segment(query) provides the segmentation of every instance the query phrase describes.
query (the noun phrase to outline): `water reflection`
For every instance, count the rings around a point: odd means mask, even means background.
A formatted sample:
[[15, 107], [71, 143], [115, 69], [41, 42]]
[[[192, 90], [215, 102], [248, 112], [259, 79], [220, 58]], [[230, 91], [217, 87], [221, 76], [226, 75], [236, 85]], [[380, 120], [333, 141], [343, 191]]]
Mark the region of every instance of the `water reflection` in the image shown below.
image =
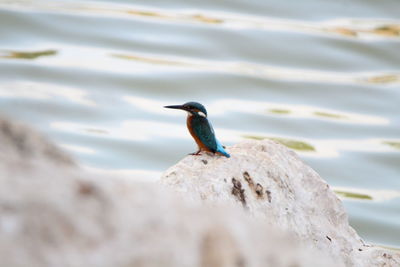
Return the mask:
[[80, 1], [78, 2], [58, 2], [42, 0], [30, 1], [16, 0], [7, 2], [0, 3], [0, 7], [3, 6], [8, 8], [45, 10], [55, 12], [92, 15], [93, 14], [107, 16], [128, 17], [132, 17], [136, 19], [147, 19], [172, 23], [195, 24], [203, 24], [236, 29], [254, 29], [274, 31], [283, 31], [298, 32], [310, 34], [316, 34], [340, 36], [346, 38], [353, 38], [373, 40], [400, 38], [400, 22], [391, 20], [355, 19], [343, 19], [317, 22], [274, 18], [273, 17], [244, 15], [237, 13], [219, 12], [215, 10], [177, 10], [149, 7], [111, 3], [98, 3]]
[[284, 145], [289, 148], [300, 151], [315, 151], [315, 148], [311, 145], [305, 142], [297, 140], [283, 138], [275, 137], [251, 136], [253, 135], [244, 135], [243, 138], [256, 140], [260, 140], [269, 139], [275, 141]]
[[[150, 72], [162, 66], [163, 71], [167, 69], [185, 71], [199, 71], [216, 72], [234, 74], [257, 77], [267, 79], [291, 81], [314, 82], [337, 84], [354, 84], [385, 85], [396, 85], [400, 84], [400, 73], [363, 73], [333, 72], [279, 67], [247, 62], [242, 62], [216, 61], [194, 58], [138, 53], [122, 54], [108, 51], [103, 49], [63, 45], [58, 51], [54, 50], [32, 51], [12, 51], [6, 50], [0, 51], [0, 58], [9, 59], [27, 59], [31, 60], [42, 58], [42, 64], [58, 66], [70, 66], [111, 72], [128, 73], [143, 71]], [[117, 60], [126, 60], [125, 63]], [[63, 54], [58, 53], [62, 49]]]
[[94, 154], [97, 152], [92, 148], [81, 146], [69, 144], [62, 144], [62, 143], [58, 145], [65, 149], [75, 153], [86, 154]]
[[391, 147], [395, 149], [400, 150], [400, 140], [396, 141], [392, 140], [394, 141], [382, 141], [382, 143]]
[[379, 153], [398, 152], [389, 148], [391, 147], [383, 145], [382, 140], [376, 139], [359, 139], [355, 140], [349, 139], [308, 139], [292, 137], [294, 138], [287, 137], [273, 136], [255, 134], [245, 134], [241, 136], [246, 139], [262, 140], [267, 139], [273, 140], [295, 150], [303, 156], [314, 157], [326, 157], [331, 158], [340, 156], [341, 152], [351, 151], [354, 152], [375, 152]]
[[[277, 136], [270, 133], [244, 132], [230, 129], [216, 128], [218, 136], [224, 144], [230, 144], [237, 143], [246, 139], [252, 139], [256, 140], [271, 139], [297, 151], [304, 156], [319, 157], [339, 157], [342, 151], [373, 152], [398, 152], [386, 145], [379, 139], [306, 139], [297, 137]], [[184, 123], [180, 124], [152, 121], [140, 120], [131, 120], [127, 121], [122, 121], [119, 126], [94, 125], [70, 122], [54, 122], [50, 124], [51, 128], [64, 132], [101, 138], [121, 140], [143, 141], [154, 140], [159, 138], [170, 139], [191, 139]]]
[[342, 20], [330, 22], [326, 23], [332, 25], [325, 28], [326, 32], [331, 33], [338, 34], [343, 36], [350, 37], [365, 39], [373, 40], [387, 37], [388, 38], [400, 38], [400, 22], [383, 21], [363, 20], [348, 20]]
[[364, 82], [374, 84], [387, 84], [396, 83], [400, 83], [400, 74], [396, 73], [397, 74], [384, 74], [372, 76], [364, 78]]
[[372, 32], [379, 35], [384, 35], [389, 36], [396, 37], [400, 36], [400, 24], [386, 24], [388, 25], [384, 25], [377, 27], [370, 32]]
[[329, 120], [333, 120], [342, 123], [364, 124], [369, 125], [387, 125], [391, 122], [385, 118], [377, 116], [353, 113], [335, 110], [312, 106], [303, 105], [299, 105], [261, 101], [238, 100], [232, 99], [224, 99], [226, 100], [221, 100], [210, 103], [209, 108], [213, 114], [222, 115], [232, 112], [236, 112], [256, 114], [271, 114], [281, 116], [287, 116], [291, 118], [309, 118]]
[[131, 121], [125, 121], [121, 122], [120, 126], [107, 127], [103, 125], [94, 125], [71, 122], [52, 122], [50, 125], [51, 128], [64, 132], [101, 138], [138, 141], [144, 141], [152, 139], [152, 138], [161, 136], [165, 138], [180, 138], [189, 139], [190, 137], [187, 133], [186, 126], [177, 124], [156, 122], [140, 120], [133, 120]]
[[291, 81], [313, 82], [330, 83], [334, 84], [338, 83], [351, 84], [374, 84], [395, 85], [400, 83], [400, 74], [370, 73], [364, 73], [332, 72], [315, 70], [295, 69], [278, 67], [252, 63], [248, 62], [230, 62], [203, 60], [193, 58], [175, 57], [158, 55], [140, 54], [122, 54], [114, 53], [110, 56], [120, 59], [154, 65], [161, 65], [169, 68], [174, 67], [185, 67], [185, 72], [189, 68], [193, 70], [199, 70], [213, 72], [219, 72], [244, 75], [272, 79]]
[[339, 196], [345, 198], [355, 199], [360, 200], [371, 200], [373, 199], [372, 196], [365, 194], [358, 193], [345, 191], [339, 190], [334, 190], [335, 193]]
[[392, 190], [374, 190], [357, 188], [339, 187], [334, 187], [333, 189], [334, 191], [339, 197], [348, 199], [352, 200], [356, 200], [379, 201], [387, 201], [392, 200], [398, 198], [400, 198], [400, 191]]
[[334, 119], [346, 119], [348, 118], [344, 115], [331, 113], [320, 111], [316, 111], [312, 113], [315, 115], [321, 117], [329, 118]]
[[0, 50], [0, 58], [15, 59], [29, 59], [31, 60], [36, 59], [40, 57], [47, 56], [55, 56], [58, 52], [55, 50], [32, 51], [14, 51], [4, 50]]
[[96, 106], [95, 102], [89, 98], [87, 92], [79, 89], [53, 84], [43, 83], [37, 82], [17, 81], [19, 82], [8, 82], [0, 84], [0, 98], [18, 98], [37, 99], [44, 100], [57, 99], [61, 101], [70, 101], [80, 105], [89, 106]]
[[150, 114], [171, 115], [182, 115], [182, 113], [180, 112], [165, 112], [164, 106], [168, 104], [166, 101], [158, 101], [158, 100], [141, 97], [133, 96], [134, 95], [130, 95], [128, 96], [124, 96], [122, 97], [123, 101], [124, 101], [145, 112]]
[[[232, 112], [248, 114], [269, 114], [289, 116], [292, 118], [314, 118], [338, 121], [338, 122], [347, 123], [373, 125], [387, 125], [391, 122], [388, 119], [376, 116], [352, 113], [310, 106], [300, 105], [294, 105], [283, 103], [277, 103], [262, 101], [256, 101], [228, 99], [211, 102], [207, 105], [207, 110], [215, 116], [220, 116], [228, 114]], [[123, 96], [124, 101], [133, 105], [133, 106], [151, 114], [173, 115], [180, 114], [172, 112], [167, 113], [161, 108], [169, 102], [134, 96]]]
[[187, 62], [190, 60], [188, 58], [186, 62], [182, 59], [163, 58], [162, 56], [154, 57], [136, 54], [128, 54], [130, 55], [124, 54], [111, 54], [112, 57], [129, 60], [142, 62], [152, 64], [166, 65], [187, 66], [193, 66], [199, 65], [200, 68], [200, 63], [196, 63], [194, 59], [189, 61], [193, 61], [193, 63]]
[[287, 115], [285, 114], [290, 114], [291, 112], [291, 111], [287, 109], [275, 108], [271, 108], [273, 109], [268, 109], [268, 112], [275, 114], [279, 114], [283, 115], [283, 114]]

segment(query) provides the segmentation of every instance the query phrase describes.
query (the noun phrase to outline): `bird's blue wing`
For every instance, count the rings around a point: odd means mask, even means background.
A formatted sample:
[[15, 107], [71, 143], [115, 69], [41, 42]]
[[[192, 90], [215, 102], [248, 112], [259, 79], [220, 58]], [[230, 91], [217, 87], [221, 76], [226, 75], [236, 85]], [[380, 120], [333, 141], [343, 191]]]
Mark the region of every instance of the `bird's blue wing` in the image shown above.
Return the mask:
[[215, 136], [214, 131], [212, 127], [206, 118], [198, 116], [197, 116], [192, 119], [192, 126], [193, 130], [196, 135], [200, 140], [210, 151], [215, 152], [217, 151], [217, 142]]
[[230, 154], [226, 152], [222, 145], [221, 144], [218, 140], [216, 140], [217, 146], [217, 152], [221, 153], [222, 154], [228, 158], [230, 157]]
[[194, 132], [203, 144], [213, 152], [218, 152], [229, 158], [230, 156], [224, 149], [223, 147], [216, 138], [215, 135], [214, 131], [211, 125], [207, 119], [208, 118], [200, 117], [194, 117], [192, 123]]

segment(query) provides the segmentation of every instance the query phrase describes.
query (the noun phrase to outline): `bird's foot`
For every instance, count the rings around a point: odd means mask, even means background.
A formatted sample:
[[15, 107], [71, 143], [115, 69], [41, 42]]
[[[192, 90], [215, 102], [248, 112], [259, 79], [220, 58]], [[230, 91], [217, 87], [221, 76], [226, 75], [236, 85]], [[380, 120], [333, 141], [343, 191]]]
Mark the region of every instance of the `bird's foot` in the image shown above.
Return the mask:
[[192, 153], [188, 154], [191, 155], [200, 155], [201, 151], [200, 149], [199, 151]]

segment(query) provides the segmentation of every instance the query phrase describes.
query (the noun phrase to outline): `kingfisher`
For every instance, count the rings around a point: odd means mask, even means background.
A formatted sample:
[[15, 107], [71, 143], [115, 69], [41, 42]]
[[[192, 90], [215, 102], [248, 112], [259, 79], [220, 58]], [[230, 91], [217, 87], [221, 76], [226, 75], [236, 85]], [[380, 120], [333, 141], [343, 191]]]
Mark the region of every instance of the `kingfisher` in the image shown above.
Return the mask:
[[190, 154], [193, 155], [199, 155], [202, 151], [211, 152], [215, 154], [219, 154], [229, 158], [230, 156], [225, 150], [221, 143], [216, 139], [214, 131], [210, 123], [207, 118], [207, 112], [205, 107], [201, 104], [197, 102], [188, 102], [182, 105], [174, 105], [164, 106], [165, 108], [176, 109], [180, 109], [185, 111], [188, 113], [187, 120], [187, 126], [190, 133], [194, 139], [198, 146], [198, 151]]

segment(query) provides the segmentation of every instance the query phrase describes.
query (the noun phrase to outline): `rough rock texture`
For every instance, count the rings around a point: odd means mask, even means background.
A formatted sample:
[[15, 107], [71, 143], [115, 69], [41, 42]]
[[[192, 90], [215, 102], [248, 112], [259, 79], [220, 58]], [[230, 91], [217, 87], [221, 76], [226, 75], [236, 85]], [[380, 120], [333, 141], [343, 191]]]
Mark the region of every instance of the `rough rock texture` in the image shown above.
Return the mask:
[[400, 255], [392, 251], [366, 245], [348, 223], [348, 218], [341, 202], [330, 189], [328, 184], [313, 170], [302, 162], [294, 152], [279, 144], [268, 140], [263, 141], [247, 141], [229, 148], [230, 158], [211, 156], [206, 154], [199, 156], [188, 156], [165, 172], [161, 179], [161, 183], [176, 190], [189, 199], [199, 199], [209, 203], [228, 203], [241, 206], [254, 217], [259, 218], [271, 225], [292, 232], [295, 237], [303, 242], [307, 248], [316, 248], [329, 256], [336, 261], [337, 266], [400, 266]]
[[134, 267], [152, 266], [175, 267], [179, 266], [198, 267], [331, 266], [327, 260], [300, 248], [291, 240], [276, 233], [264, 222], [251, 218], [240, 209], [232, 207], [210, 207], [203, 204], [182, 201], [173, 194], [157, 188], [157, 184], [145, 184], [115, 177], [99, 177], [93, 174], [84, 172], [73, 165], [71, 159], [52, 145], [27, 128], [1, 120], [0, 139], [0, 266], [9, 267], [64, 267], [102, 266], [109, 267]]

